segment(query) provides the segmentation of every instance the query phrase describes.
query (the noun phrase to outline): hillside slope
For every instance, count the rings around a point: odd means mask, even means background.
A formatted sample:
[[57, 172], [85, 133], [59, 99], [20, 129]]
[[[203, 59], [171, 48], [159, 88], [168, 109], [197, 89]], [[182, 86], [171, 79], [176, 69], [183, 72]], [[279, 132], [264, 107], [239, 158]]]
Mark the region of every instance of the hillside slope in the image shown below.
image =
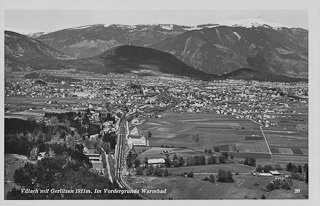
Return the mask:
[[308, 74], [308, 33], [306, 30], [293, 28], [293, 29], [284, 28], [276, 29], [266, 26], [246, 28], [244, 27], [235, 27], [220, 26], [216, 27], [186, 32], [174, 37], [168, 38], [151, 46], [153, 48], [168, 52], [176, 56], [177, 58], [191, 66], [204, 72], [212, 74], [222, 74], [233, 71], [240, 68], [249, 67], [259, 71], [268, 72], [280, 75], [285, 75], [295, 77], [307, 78]]
[[51, 68], [58, 69], [62, 66], [57, 62], [64, 59], [70, 59], [71, 57], [67, 55], [60, 51], [54, 49], [39, 41], [17, 33], [8, 31], [5, 31], [5, 59], [6, 71], [34, 70], [41, 69], [45, 67], [49, 67]]

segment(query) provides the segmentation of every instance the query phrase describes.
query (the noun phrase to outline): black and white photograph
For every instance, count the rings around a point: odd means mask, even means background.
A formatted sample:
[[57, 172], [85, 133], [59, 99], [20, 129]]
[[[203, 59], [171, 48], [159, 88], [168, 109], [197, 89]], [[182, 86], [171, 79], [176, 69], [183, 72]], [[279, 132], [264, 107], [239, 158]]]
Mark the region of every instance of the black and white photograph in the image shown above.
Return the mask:
[[223, 1], [141, 0], [64, 0], [51, 1], [47, 0], [3, 0], [2, 51], [2, 130], [2, 202], [6, 204], [22, 204], [19, 200], [50, 200], [53, 205], [55, 200], [98, 200], [102, 204], [109, 204], [105, 200], [174, 200], [213, 200], [217, 203], [232, 200], [239, 200], [240, 205], [249, 200], [267, 201], [289, 200], [294, 204], [311, 204], [319, 200], [319, 90], [319, 1], [281, 0], [276, 1], [232, 0]]

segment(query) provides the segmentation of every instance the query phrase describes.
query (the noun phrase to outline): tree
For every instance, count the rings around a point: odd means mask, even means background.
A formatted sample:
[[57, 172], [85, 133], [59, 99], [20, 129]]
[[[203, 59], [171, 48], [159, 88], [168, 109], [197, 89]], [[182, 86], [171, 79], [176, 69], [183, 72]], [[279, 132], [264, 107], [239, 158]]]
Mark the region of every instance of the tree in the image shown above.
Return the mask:
[[224, 155], [220, 155], [222, 156], [219, 156], [219, 163], [226, 163], [226, 159]]
[[208, 152], [209, 153], [211, 154], [212, 153], [212, 149], [209, 149]]
[[173, 160], [178, 160], [178, 157], [175, 153], [173, 156]]
[[199, 160], [200, 165], [205, 165], [206, 163], [206, 159], [204, 155], [201, 155], [199, 158], [200, 162]]
[[226, 177], [227, 175], [225, 170], [219, 169], [217, 177], [217, 181], [220, 182], [225, 182], [226, 181]]
[[234, 183], [233, 175], [231, 171], [227, 171], [226, 176], [226, 182], [232, 183], [233, 181]]
[[187, 177], [194, 177], [194, 174], [191, 170], [187, 175]]
[[164, 170], [164, 175], [165, 177], [169, 176], [169, 173], [167, 169]]
[[289, 181], [285, 179], [286, 180], [283, 180], [282, 184], [281, 182], [281, 188], [286, 190], [290, 190], [291, 188], [292, 183], [291, 185]]
[[136, 158], [133, 163], [137, 169], [141, 164], [141, 163], [140, 159]]
[[205, 148], [204, 153], [207, 153], [209, 151], [206, 149]]
[[298, 171], [298, 167], [294, 164], [292, 164], [292, 171], [291, 172], [297, 173]]
[[261, 173], [263, 169], [261, 165], [259, 164], [256, 169], [257, 172]]
[[127, 164], [128, 168], [131, 168], [133, 164], [132, 163], [131, 161], [127, 161]]
[[171, 161], [169, 156], [168, 155], [165, 159], [165, 166], [167, 167], [171, 167]]
[[269, 191], [275, 190], [276, 188], [276, 187], [273, 181], [271, 181], [266, 185], [266, 189]]
[[256, 165], [256, 159], [252, 157], [246, 157], [244, 161], [244, 163], [245, 165], [254, 166]]
[[265, 165], [263, 168], [264, 172], [267, 173], [274, 170], [274, 168], [270, 165]]
[[217, 147], [215, 147], [213, 148], [215, 152], [220, 152], [220, 149]]
[[283, 170], [283, 168], [278, 164], [275, 165], [275, 170]]
[[233, 154], [230, 154], [230, 159], [234, 159], [234, 158]]
[[151, 175], [152, 175], [154, 171], [154, 167], [152, 165], [147, 167], [146, 175], [150, 176]]
[[148, 138], [151, 138], [152, 136], [152, 134], [150, 130], [148, 130], [147, 135]]
[[292, 170], [292, 163], [291, 162], [286, 165], [286, 170], [291, 172]]
[[302, 168], [301, 165], [298, 165], [298, 171], [301, 175], [302, 172]]
[[136, 171], [136, 175], [143, 175], [143, 168], [139, 166]]
[[209, 177], [209, 181], [213, 183], [215, 183], [215, 176], [211, 174]]
[[184, 158], [182, 157], [183, 156], [179, 157], [179, 166], [184, 166], [185, 162]]
[[179, 160], [177, 159], [176, 158], [173, 162], [174, 167], [179, 167]]
[[225, 158], [226, 159], [230, 158], [229, 157], [229, 156], [228, 152], [222, 152], [222, 154]]
[[148, 157], [146, 155], [145, 159], [144, 164], [145, 162], [145, 168], [148, 164]]

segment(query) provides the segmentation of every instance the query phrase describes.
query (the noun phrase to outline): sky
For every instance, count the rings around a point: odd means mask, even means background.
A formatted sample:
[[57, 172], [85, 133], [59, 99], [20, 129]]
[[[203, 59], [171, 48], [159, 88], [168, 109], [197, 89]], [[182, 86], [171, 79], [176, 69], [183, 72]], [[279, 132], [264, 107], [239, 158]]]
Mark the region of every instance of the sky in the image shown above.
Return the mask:
[[93, 0], [89, 1], [85, 0], [69, 0], [65, 1], [59, 0], [51, 1], [43, 0], [39, 1], [35, 0], [22, 1], [16, 0], [8, 0], [4, 2], [4, 25], [5, 29], [44, 31], [50, 32], [73, 27], [95, 24], [123, 24], [127, 25], [146, 24], [173, 24], [194, 26], [199, 24], [216, 23], [234, 20], [253, 18], [260, 19], [267, 22], [278, 23], [292, 27], [298, 27], [308, 29], [308, 7], [306, 3], [302, 4], [299, 0], [285, 0], [269, 0], [268, 2], [259, 0], [226, 0], [222, 1], [208, 0], [199, 0], [195, 1], [189, 0], [117, 0]]

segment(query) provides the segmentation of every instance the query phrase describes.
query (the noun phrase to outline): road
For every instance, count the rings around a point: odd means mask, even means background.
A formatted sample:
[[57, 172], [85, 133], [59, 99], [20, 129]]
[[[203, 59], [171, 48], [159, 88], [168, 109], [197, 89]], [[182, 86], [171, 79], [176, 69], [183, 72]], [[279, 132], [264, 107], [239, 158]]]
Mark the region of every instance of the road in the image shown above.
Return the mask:
[[[123, 168], [125, 164], [126, 159], [125, 157], [126, 141], [128, 138], [129, 132], [128, 123], [126, 120], [126, 118], [121, 118], [120, 123], [119, 121], [118, 135], [118, 139], [115, 151], [116, 165], [116, 180], [121, 189], [134, 190], [123, 180], [122, 176]], [[139, 193], [139, 196], [143, 199], [148, 199], [143, 195]]]

